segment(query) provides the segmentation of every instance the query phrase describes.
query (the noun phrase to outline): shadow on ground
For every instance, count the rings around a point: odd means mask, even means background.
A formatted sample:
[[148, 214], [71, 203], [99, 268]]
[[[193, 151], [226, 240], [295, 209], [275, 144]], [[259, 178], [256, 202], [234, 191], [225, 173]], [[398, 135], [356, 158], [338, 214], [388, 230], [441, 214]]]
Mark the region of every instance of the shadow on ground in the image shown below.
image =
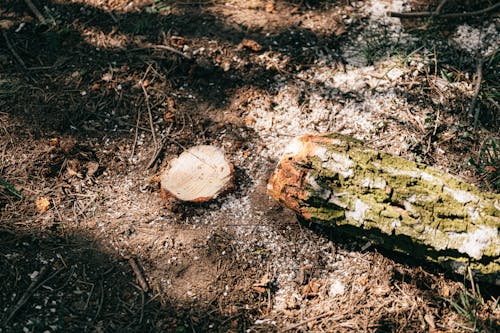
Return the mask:
[[45, 332], [50, 331], [85, 332], [204, 332], [216, 327], [215, 331], [228, 331], [232, 326], [242, 329], [246, 326], [244, 312], [232, 318], [221, 316], [213, 305], [194, 302], [188, 305], [177, 301], [173, 303], [163, 295], [156, 295], [143, 291], [128, 261], [122, 260], [82, 234], [61, 237], [46, 233], [35, 235], [0, 228], [0, 305], [0, 332]]

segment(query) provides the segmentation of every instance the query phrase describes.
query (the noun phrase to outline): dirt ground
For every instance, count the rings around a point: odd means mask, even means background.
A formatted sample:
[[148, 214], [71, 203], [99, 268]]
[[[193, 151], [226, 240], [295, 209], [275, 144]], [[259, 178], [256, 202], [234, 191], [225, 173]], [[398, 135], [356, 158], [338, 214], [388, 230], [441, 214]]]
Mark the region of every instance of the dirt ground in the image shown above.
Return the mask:
[[[288, 141], [301, 133], [338, 132], [364, 140], [369, 146], [434, 166], [465, 179], [486, 191], [500, 191], [499, 167], [500, 121], [499, 95], [500, 39], [498, 10], [473, 17], [400, 19], [386, 16], [387, 11], [403, 12], [435, 9], [439, 1], [369, 0], [365, 1], [277, 0], [180, 0], [5, 0], [0, 2], [0, 259], [0, 332], [495, 332], [500, 328], [499, 288], [450, 274], [443, 269], [379, 250], [366, 243], [340, 237], [334, 231], [302, 221], [267, 196], [266, 183]], [[158, 176], [170, 160], [197, 143], [222, 146], [235, 168], [235, 189], [211, 202], [200, 204], [167, 203], [160, 196]], [[495, 1], [455, 1], [444, 3], [443, 12], [475, 11], [494, 5]]]

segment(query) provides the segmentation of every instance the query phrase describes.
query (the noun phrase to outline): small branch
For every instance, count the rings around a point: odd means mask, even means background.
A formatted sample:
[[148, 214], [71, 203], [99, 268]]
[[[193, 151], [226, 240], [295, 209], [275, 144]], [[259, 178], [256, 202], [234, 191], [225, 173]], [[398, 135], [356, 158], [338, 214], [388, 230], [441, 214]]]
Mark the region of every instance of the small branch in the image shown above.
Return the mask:
[[146, 292], [149, 290], [149, 287], [137, 263], [135, 259], [130, 257], [129, 262], [138, 281], [143, 291]]
[[41, 282], [47, 271], [49, 265], [45, 265], [47, 266], [42, 267], [38, 275], [31, 283], [25, 292], [15, 305], [7, 318], [4, 323], [5, 327], [8, 323], [14, 316], [25, 304], [34, 293], [42, 284]]
[[20, 56], [18, 54], [14, 48], [12, 44], [11, 44], [6, 32], [2, 30], [2, 34], [6, 42], [6, 44], [8, 48], [11, 52], [15, 58], [21, 65], [25, 70], [27, 68], [24, 62]]
[[139, 107], [137, 111], [137, 116], [135, 129], [134, 136], [134, 140], [133, 144], [130, 158], [134, 158], [133, 157], [135, 153], [135, 149], [137, 144], [139, 127], [141, 113]]
[[189, 60], [193, 58], [189, 55], [185, 54], [182, 52], [172, 47], [165, 45], [150, 45], [152, 46], [140, 47], [131, 49], [128, 51], [136, 51], [149, 49], [153, 49], [164, 50], [169, 51], [176, 54]]
[[45, 18], [33, 3], [31, 0], [25, 0], [26, 5], [27, 5], [40, 22], [42, 24], [46, 24], [46, 22]]
[[442, 2], [435, 11], [413, 12], [402, 13], [396, 12], [388, 12], [388, 16], [392, 17], [403, 18], [416, 18], [427, 17], [450, 18], [454, 18], [475, 16], [487, 13], [495, 10], [500, 7], [500, 3], [497, 3], [489, 7], [480, 10], [468, 12], [456, 13], [445, 13], [441, 14], [440, 11], [442, 8]]
[[470, 105], [468, 111], [469, 115], [474, 115], [474, 122], [473, 124], [475, 128], [477, 125], [479, 114], [480, 109], [475, 110], [476, 105], [478, 96], [481, 88], [482, 78], [483, 74], [482, 73], [482, 68], [484, 61], [484, 59], [480, 59], [478, 62], [476, 76], [476, 83], [474, 91]]
[[438, 15], [439, 14], [444, 6], [447, 2], [449, 0], [443, 0], [438, 6], [435, 11]]
[[[290, 326], [285, 329], [284, 332], [290, 331], [308, 323], [313, 321], [327, 317], [332, 315], [336, 312], [334, 311], [329, 311], [319, 315], [302, 321], [296, 324]], [[344, 315], [339, 315], [331, 317], [332, 320], [338, 320], [344, 317]]]
[[166, 133], [164, 138], [160, 141], [159, 145], [156, 149], [153, 155], [148, 163], [146, 167], [146, 169], [150, 169], [154, 164], [160, 155], [162, 151], [164, 148], [165, 143], [167, 139], [166, 137], [170, 135], [171, 130], [173, 126], [173, 123], [171, 123]]
[[145, 97], [145, 100], [148, 113], [148, 116], [150, 127], [152, 134], [154, 144], [156, 149], [158, 148], [158, 144], [155, 132], [154, 124], [152, 116], [152, 112], [150, 106], [149, 100], [149, 96], [142, 80], [140, 83], [142, 89]]

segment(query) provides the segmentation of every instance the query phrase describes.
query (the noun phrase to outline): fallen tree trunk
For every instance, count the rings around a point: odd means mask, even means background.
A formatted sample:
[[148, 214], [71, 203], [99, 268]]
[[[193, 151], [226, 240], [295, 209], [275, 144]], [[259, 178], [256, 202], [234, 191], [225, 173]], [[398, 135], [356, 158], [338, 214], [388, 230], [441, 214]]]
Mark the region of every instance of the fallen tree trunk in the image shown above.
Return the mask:
[[500, 220], [500, 195], [482, 192], [473, 186], [441, 171], [366, 147], [359, 141], [336, 134], [321, 135], [304, 135], [294, 140], [287, 149], [268, 184], [268, 194], [307, 220], [334, 227], [340, 232], [346, 232], [386, 248], [441, 264], [461, 275], [468, 266], [478, 276], [496, 284], [500, 284], [500, 238], [499, 234]]

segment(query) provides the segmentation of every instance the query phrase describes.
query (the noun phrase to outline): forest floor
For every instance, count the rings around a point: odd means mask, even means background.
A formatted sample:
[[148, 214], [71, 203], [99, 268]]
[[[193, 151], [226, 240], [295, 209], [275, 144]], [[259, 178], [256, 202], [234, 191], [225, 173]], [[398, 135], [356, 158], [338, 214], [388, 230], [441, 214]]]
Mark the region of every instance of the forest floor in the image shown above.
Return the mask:
[[[436, 9], [438, 1], [369, 0], [365, 1], [203, 0], [33, 0], [35, 11], [20, 0], [0, 1], [0, 272], [0, 332], [463, 332], [498, 332], [500, 323], [499, 288], [474, 282], [432, 266], [376, 249], [368, 244], [338, 237], [334, 232], [302, 222], [267, 196], [266, 183], [288, 141], [301, 133], [336, 132], [364, 140], [367, 145], [412, 160], [422, 162], [458, 176], [488, 191], [499, 192], [500, 107], [499, 94], [500, 40], [498, 11], [472, 17], [403, 19], [387, 17], [387, 11], [403, 12]], [[235, 167], [235, 189], [211, 202], [202, 204], [163, 203], [157, 177], [171, 159], [197, 143], [221, 146]], [[489, 7], [496, 1], [448, 1], [443, 12], [471, 11]]]

